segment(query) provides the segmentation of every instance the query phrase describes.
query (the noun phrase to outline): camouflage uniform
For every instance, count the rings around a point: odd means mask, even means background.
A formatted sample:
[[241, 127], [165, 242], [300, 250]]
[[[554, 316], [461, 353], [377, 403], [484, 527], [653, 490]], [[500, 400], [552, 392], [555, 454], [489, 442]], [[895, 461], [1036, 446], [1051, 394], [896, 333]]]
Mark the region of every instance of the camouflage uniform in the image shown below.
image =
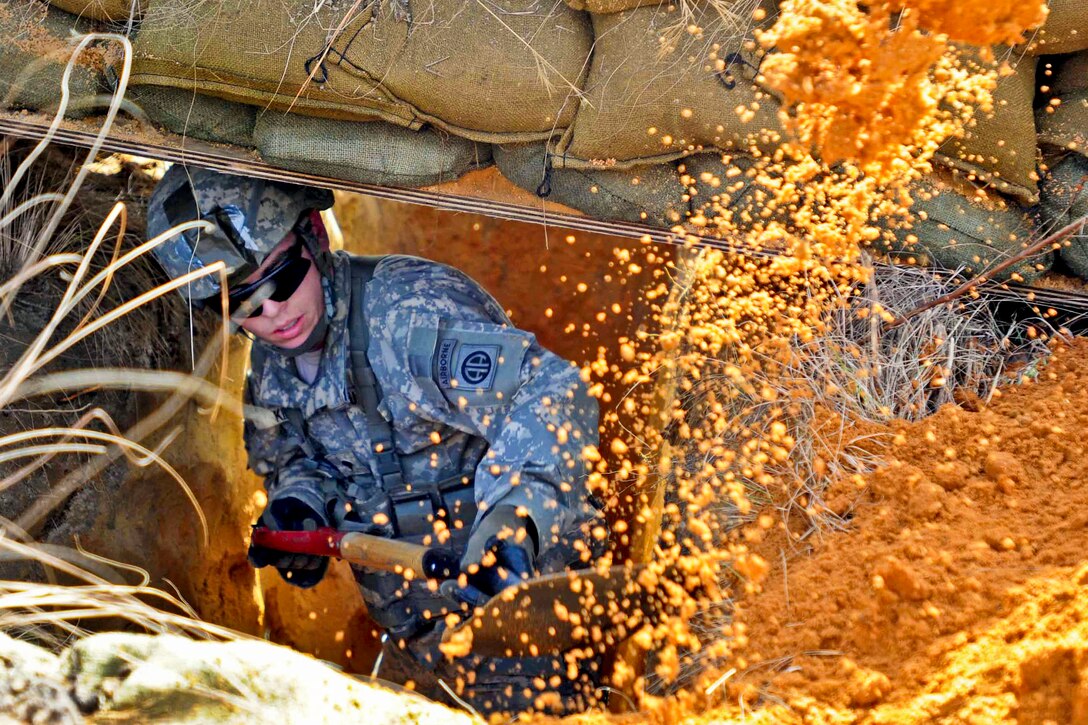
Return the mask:
[[[598, 443], [598, 406], [583, 384], [576, 366], [539, 346], [532, 334], [516, 329], [497, 302], [469, 277], [450, 267], [411, 256], [387, 256], [379, 262], [361, 300], [351, 300], [349, 254], [333, 254], [324, 293], [331, 318], [316, 380], [308, 384], [298, 377], [295, 362], [272, 347], [256, 342], [248, 388], [249, 402], [276, 411], [279, 425], [263, 430], [247, 423], [245, 436], [251, 468], [264, 477], [271, 502], [282, 490], [304, 490], [325, 503], [333, 525], [463, 550], [470, 528], [498, 505], [511, 505], [526, 511], [540, 535], [536, 566], [542, 573], [580, 565], [580, 553], [594, 547], [587, 530], [598, 514], [588, 502], [582, 450]], [[409, 582], [395, 574], [355, 568], [371, 617], [424, 669], [443, 668], [434, 646], [444, 612], [461, 608], [419, 579]], [[349, 305], [362, 305], [369, 332], [367, 356], [382, 397], [378, 408], [392, 429], [403, 477], [391, 476], [374, 452], [366, 415], [352, 399], [348, 336]], [[538, 676], [556, 669], [522, 661], [499, 666], [520, 676]], [[435, 527], [435, 491], [452, 515]], [[417, 507], [422, 516], [405, 516], [405, 508]]]

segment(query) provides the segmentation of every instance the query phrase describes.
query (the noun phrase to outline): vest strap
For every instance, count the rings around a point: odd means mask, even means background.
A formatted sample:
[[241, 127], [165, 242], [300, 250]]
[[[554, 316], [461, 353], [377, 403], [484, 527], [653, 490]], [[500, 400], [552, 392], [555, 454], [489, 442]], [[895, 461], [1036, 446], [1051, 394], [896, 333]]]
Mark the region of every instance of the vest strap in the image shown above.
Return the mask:
[[364, 308], [364, 295], [366, 286], [372, 278], [376, 267], [383, 257], [377, 256], [351, 257], [350, 263], [351, 285], [348, 324], [348, 346], [351, 364], [350, 368], [355, 401], [364, 414], [378, 473], [383, 487], [387, 492], [404, 488], [404, 478], [400, 460], [395, 448], [392, 429], [389, 423], [380, 413], [379, 406], [382, 395], [378, 382], [367, 357], [369, 334]]

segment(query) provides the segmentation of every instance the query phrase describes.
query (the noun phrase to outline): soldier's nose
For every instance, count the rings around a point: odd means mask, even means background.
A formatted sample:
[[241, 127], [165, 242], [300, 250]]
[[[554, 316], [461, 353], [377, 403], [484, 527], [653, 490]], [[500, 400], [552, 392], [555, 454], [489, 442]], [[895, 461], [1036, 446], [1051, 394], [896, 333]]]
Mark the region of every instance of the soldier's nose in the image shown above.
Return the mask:
[[271, 320], [275, 318], [280, 312], [285, 303], [268, 299], [263, 302], [262, 309], [262, 316]]

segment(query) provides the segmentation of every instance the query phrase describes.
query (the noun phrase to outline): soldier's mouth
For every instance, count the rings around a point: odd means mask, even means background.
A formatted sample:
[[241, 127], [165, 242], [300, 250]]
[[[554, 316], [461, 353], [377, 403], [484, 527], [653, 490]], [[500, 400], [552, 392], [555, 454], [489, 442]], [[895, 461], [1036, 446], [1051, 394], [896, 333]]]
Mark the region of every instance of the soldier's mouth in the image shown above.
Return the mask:
[[275, 334], [282, 337], [289, 338], [297, 334], [301, 328], [303, 317], [299, 316], [287, 325], [276, 329]]

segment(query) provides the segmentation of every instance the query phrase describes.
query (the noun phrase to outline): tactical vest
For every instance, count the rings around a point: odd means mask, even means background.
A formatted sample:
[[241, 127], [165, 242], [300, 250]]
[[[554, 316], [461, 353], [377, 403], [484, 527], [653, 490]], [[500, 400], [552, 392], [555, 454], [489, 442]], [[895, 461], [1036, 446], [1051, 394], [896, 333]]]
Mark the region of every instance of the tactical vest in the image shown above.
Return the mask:
[[[392, 427], [379, 410], [382, 392], [367, 356], [369, 333], [363, 303], [365, 289], [382, 257], [354, 257], [350, 258], [350, 299], [347, 331], [349, 393], [352, 405], [364, 414], [377, 480], [370, 473], [346, 479], [329, 478], [324, 492], [330, 521], [338, 530], [359, 531], [431, 546], [443, 545], [462, 553], [477, 512], [474, 496], [474, 471], [465, 471], [441, 481], [408, 481], [404, 473], [400, 454], [396, 450]], [[400, 575], [352, 566], [372, 619], [397, 639], [409, 639], [430, 632], [446, 611], [458, 610], [457, 603], [431, 590], [423, 580], [406, 581]], [[311, 460], [320, 462], [325, 454], [320, 441], [309, 436], [307, 423], [298, 407], [277, 410], [282, 423], [291, 427], [303, 445], [303, 452]], [[255, 344], [251, 354], [254, 369], [259, 368], [266, 352]], [[436, 526], [450, 532], [443, 542], [436, 534]], [[425, 451], [412, 455], [427, 455]]]
[[[337, 516], [336, 525], [351, 530], [353, 519], [372, 524], [376, 518], [389, 521], [390, 529], [386, 535], [415, 543], [440, 544], [435, 540], [436, 522], [440, 521], [451, 534], [444, 544], [462, 552], [477, 512], [474, 496], [474, 477], [462, 474], [450, 479], [431, 482], [405, 481], [390, 424], [379, 412], [381, 391], [367, 356], [369, 333], [363, 302], [365, 289], [381, 257], [352, 257], [351, 262], [351, 304], [349, 308], [348, 335], [351, 380], [355, 393], [355, 402], [366, 415], [369, 435], [381, 480], [379, 495], [356, 503], [345, 517]], [[445, 612], [458, 609], [458, 603], [441, 596], [421, 581], [407, 582], [398, 575], [355, 567], [356, 579], [362, 590], [371, 618], [397, 638], [411, 638], [432, 629]], [[352, 500], [358, 494], [349, 485], [348, 496]], [[350, 514], [360, 512], [358, 519]]]

